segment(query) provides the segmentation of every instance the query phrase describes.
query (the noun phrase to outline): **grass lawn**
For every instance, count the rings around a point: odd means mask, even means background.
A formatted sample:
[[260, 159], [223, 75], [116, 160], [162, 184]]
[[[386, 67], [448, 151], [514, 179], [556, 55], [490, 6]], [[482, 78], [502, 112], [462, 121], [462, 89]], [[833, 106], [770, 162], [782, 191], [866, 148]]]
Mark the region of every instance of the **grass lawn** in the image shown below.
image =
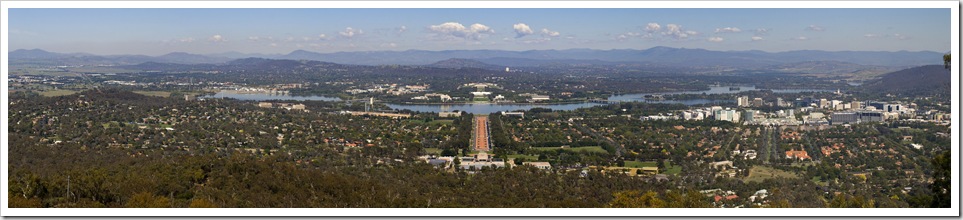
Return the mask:
[[130, 70], [120, 69], [121, 68], [105, 67], [73, 67], [69, 69], [71, 72], [92, 73], [108, 74], [111, 73], [115, 74], [118, 73], [122, 73], [131, 72]]
[[744, 181], [749, 182], [761, 182], [767, 179], [782, 177], [789, 178], [798, 178], [799, 176], [791, 172], [786, 171], [772, 168], [767, 166], [753, 166], [750, 170], [749, 176], [743, 179]]
[[[680, 166], [668, 166], [667, 165], [665, 174], [671, 175], [675, 175], [681, 173], [682, 167]], [[667, 161], [666, 163], [668, 163]]]
[[[582, 152], [590, 152], [603, 153], [607, 153], [607, 151], [599, 146], [588, 146], [584, 147], [580, 147], [570, 148], [563, 149], [567, 151]], [[559, 149], [562, 149], [559, 147], [537, 147], [534, 149], [541, 151], [551, 151]]]
[[823, 186], [827, 186], [827, 182], [821, 180], [821, 178], [817, 176], [814, 177], [810, 180], [818, 185]]
[[78, 92], [79, 91], [67, 90], [49, 90], [41, 92], [39, 94], [47, 97], [62, 96], [70, 95]]
[[439, 154], [443, 151], [441, 149], [437, 148], [424, 148], [424, 149], [428, 154], [432, 154], [441, 155]]
[[642, 162], [640, 161], [625, 161], [625, 167], [639, 168], [646, 167], [657, 167], [657, 162], [653, 161]]
[[132, 91], [135, 93], [144, 95], [149, 96], [166, 97], [170, 97], [171, 93], [172, 92], [160, 91]]
[[480, 102], [487, 102], [491, 100], [488, 98], [473, 98], [473, 101]]
[[526, 162], [527, 161], [537, 161], [538, 157], [539, 156], [527, 155], [518, 154], [514, 154], [512, 155], [508, 155], [507, 158], [524, 158]]

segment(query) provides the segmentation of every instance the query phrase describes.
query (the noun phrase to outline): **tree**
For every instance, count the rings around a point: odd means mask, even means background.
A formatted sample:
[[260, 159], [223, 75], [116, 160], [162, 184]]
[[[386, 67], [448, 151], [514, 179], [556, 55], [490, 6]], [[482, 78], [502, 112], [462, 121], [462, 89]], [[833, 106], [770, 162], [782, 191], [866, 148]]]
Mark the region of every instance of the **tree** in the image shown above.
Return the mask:
[[951, 54], [948, 53], [943, 55], [944, 66], [946, 69], [950, 69], [951, 62], [952, 58], [951, 59]]
[[136, 194], [132, 196], [130, 200], [127, 202], [126, 207], [133, 208], [167, 208], [171, 207], [170, 201], [167, 197], [155, 196], [154, 194], [147, 192], [142, 192]]
[[875, 207], [875, 202], [871, 199], [867, 200], [862, 196], [853, 196], [845, 194], [842, 194], [835, 197], [828, 205], [828, 207], [833, 208], [870, 208]]
[[643, 194], [642, 192], [637, 190], [627, 191], [617, 192], [613, 194], [614, 197], [612, 201], [609, 205], [609, 207], [616, 208], [666, 208], [666, 202], [658, 197], [658, 195], [656, 192], [648, 191]]
[[769, 203], [768, 208], [793, 208], [787, 199], [780, 199], [782, 200], [776, 200]]
[[453, 161], [454, 168], [456, 169], [456, 170], [460, 168], [460, 166], [461, 162], [460, 157], [455, 157]]
[[445, 148], [441, 153], [442, 156], [456, 156], [457, 154], [458, 153], [454, 150], [450, 148]]
[[217, 206], [210, 201], [202, 198], [194, 198], [196, 199], [192, 199], [191, 203], [189, 204], [189, 208], [217, 208]]
[[931, 190], [934, 194], [931, 208], [941, 208], [950, 207], [951, 192], [952, 190], [950, 183], [951, 178], [950, 173], [952, 172], [950, 163], [951, 157], [950, 152], [947, 150], [935, 157], [931, 162], [935, 169], [934, 172], [934, 183], [930, 186]]

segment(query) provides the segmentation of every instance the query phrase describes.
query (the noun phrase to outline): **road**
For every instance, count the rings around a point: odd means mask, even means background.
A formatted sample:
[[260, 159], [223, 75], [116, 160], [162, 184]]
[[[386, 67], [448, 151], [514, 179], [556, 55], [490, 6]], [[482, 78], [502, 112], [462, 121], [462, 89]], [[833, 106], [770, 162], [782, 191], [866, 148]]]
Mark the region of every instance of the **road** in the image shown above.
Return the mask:
[[474, 118], [474, 141], [475, 151], [484, 152], [490, 151], [491, 149], [489, 133], [488, 125], [489, 126], [488, 120], [488, 116], [478, 116]]

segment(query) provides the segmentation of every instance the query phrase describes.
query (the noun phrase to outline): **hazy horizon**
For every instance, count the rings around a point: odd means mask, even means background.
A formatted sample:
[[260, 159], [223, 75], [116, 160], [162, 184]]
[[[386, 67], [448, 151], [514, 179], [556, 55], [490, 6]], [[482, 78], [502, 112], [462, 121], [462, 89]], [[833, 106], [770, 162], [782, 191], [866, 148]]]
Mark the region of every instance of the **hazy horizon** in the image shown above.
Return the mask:
[[[285, 55], [299, 50], [324, 54], [332, 53], [355, 52], [394, 52], [417, 51], [442, 52], [445, 51], [462, 51], [460, 50], [433, 50], [415, 49], [393, 50], [386, 49], [382, 50], [354, 51], [335, 51], [325, 52], [315, 51], [308, 49], [297, 49], [286, 52], [274, 53], [247, 53], [235, 51], [230, 51], [210, 53], [193, 53], [181, 51], [175, 51], [159, 54], [138, 54], [134, 53], [120, 54], [101, 54], [78, 51], [54, 51], [41, 48], [22, 48], [6, 51], [9, 53], [19, 50], [42, 50], [47, 52], [65, 54], [73, 54], [77, 53], [88, 54], [99, 56], [114, 56], [135, 55], [160, 56], [175, 53], [184, 53], [210, 56], [234, 53], [249, 55]], [[624, 50], [646, 50], [658, 47], [667, 47], [665, 46], [654, 46], [647, 48], [625, 48], [603, 49], [579, 48], [555, 49], [510, 50], [508, 49], [467, 49], [467, 51], [482, 51], [486, 50], [497, 51], [523, 52], [528, 51], [541, 51], [556, 50], [560, 51], [567, 50], [597, 50], [601, 51]], [[894, 50], [890, 51], [880, 50], [812, 50], [815, 51], [838, 52], [928, 52], [945, 53], [949, 51], [917, 50]], [[690, 49], [728, 52], [761, 51], [769, 53], [776, 53], [796, 51], [807, 51], [805, 50], [767, 51], [763, 50], [713, 50], [702, 48], [668, 47], [678, 49]]]

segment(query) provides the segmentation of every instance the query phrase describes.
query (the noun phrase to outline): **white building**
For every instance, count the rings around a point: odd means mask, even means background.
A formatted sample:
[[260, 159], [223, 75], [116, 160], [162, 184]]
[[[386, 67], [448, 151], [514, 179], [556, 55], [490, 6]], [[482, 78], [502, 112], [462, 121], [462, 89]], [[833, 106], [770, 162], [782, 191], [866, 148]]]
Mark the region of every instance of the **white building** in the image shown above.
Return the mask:
[[545, 169], [543, 170], [551, 169], [551, 166], [549, 162], [523, 162], [523, 165], [526, 165], [533, 166], [539, 169]]
[[439, 112], [439, 117], [459, 117], [461, 116], [463, 112], [459, 111], [454, 111], [450, 112], [444, 111], [446, 112]]
[[739, 113], [735, 110], [725, 109], [727, 110], [716, 110], [714, 113], [714, 119], [717, 120], [727, 121], [734, 122], [738, 122], [740, 121], [740, 117]]

